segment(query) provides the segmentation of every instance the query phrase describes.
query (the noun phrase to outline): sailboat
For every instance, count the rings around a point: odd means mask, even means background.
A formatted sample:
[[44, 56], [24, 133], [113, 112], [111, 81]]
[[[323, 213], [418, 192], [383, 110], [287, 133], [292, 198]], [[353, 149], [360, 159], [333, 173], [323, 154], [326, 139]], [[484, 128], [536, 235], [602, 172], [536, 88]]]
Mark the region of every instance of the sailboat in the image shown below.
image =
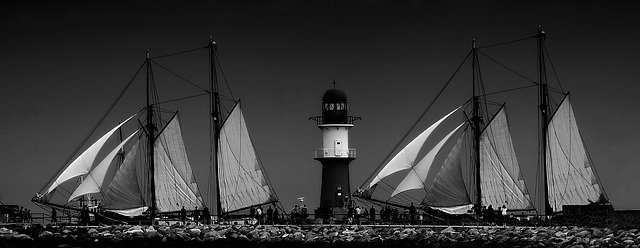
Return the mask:
[[[562, 212], [564, 206], [608, 203], [608, 198], [601, 183], [582, 139], [571, 103], [569, 93], [549, 86], [547, 76], [548, 56], [545, 43], [546, 33], [540, 29], [536, 35], [512, 41], [477, 47], [474, 39], [470, 51], [430, 104], [389, 154], [357, 190], [354, 196], [373, 203], [405, 207], [416, 202], [425, 208], [438, 210], [453, 215], [476, 213], [484, 206], [505, 207], [509, 210], [532, 215], [548, 216]], [[495, 94], [529, 88], [538, 87], [539, 119], [539, 148], [536, 187], [533, 195], [527, 188], [515, 151], [508, 121], [506, 103], [498, 104], [488, 98]], [[472, 68], [472, 96], [463, 104], [437, 120], [409, 141], [404, 141], [423, 118], [470, 57]], [[530, 79], [484, 53], [483, 49], [530, 40], [538, 40], [538, 81]], [[479, 54], [530, 82], [529, 86], [510, 89], [492, 93], [486, 92], [480, 65]], [[557, 105], [551, 106], [550, 91], [560, 94], [562, 98]]]
[[[277, 203], [278, 199], [270, 183], [251, 139], [239, 100], [224, 95], [219, 91], [218, 73], [221, 69], [217, 55], [217, 45], [211, 38], [207, 46], [152, 58], [147, 51], [145, 60], [136, 73], [75, 152], [54, 176], [31, 200], [38, 205], [73, 212], [90, 206], [97, 213], [110, 213], [128, 217], [145, 215], [153, 220], [163, 215], [180, 212], [183, 208], [188, 211], [201, 210], [208, 206], [215, 207], [215, 215], [219, 219], [258, 206]], [[183, 137], [179, 111], [164, 109], [165, 103], [195, 98], [208, 95], [210, 129], [205, 131], [210, 137], [210, 164], [198, 165], [208, 167], [212, 170], [209, 180], [215, 182], [215, 195], [205, 200], [201, 191], [202, 185], [197, 183], [187, 153]], [[108, 132], [86, 145], [114, 107], [134, 81], [144, 67], [146, 71], [146, 106], [141, 110], [109, 128]], [[207, 49], [209, 61], [209, 89], [204, 88], [180, 75], [160, 63], [159, 59], [193, 52]], [[165, 101], [159, 101], [154, 73], [154, 68], [159, 68], [199, 89], [202, 93]], [[229, 108], [224, 107], [222, 100], [229, 100], [233, 105]], [[208, 192], [214, 187], [207, 187]]]

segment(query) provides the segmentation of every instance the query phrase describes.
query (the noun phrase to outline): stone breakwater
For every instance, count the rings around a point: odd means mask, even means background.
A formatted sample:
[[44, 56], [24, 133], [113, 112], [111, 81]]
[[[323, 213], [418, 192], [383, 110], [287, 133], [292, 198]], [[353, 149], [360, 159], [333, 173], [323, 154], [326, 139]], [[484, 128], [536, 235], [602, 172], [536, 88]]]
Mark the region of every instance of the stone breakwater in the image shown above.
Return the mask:
[[233, 226], [207, 225], [167, 226], [125, 226], [77, 227], [44, 227], [43, 226], [9, 226], [0, 228], [0, 247], [7, 247], [186, 247], [373, 247], [553, 247], [637, 247], [640, 243], [640, 233], [638, 229], [622, 230], [613, 230], [606, 228], [560, 227], [509, 227], [505, 228], [489, 227], [445, 227], [414, 227], [352, 226]]

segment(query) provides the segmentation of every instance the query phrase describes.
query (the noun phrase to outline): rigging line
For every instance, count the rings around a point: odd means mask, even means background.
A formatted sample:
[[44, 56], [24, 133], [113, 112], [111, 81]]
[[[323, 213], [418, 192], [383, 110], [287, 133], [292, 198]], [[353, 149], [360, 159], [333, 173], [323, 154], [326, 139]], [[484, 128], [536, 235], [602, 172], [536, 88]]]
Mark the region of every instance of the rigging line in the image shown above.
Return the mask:
[[[197, 97], [208, 95], [210, 93], [201, 93], [199, 94], [193, 95], [184, 97], [171, 99], [162, 101], [156, 103], [157, 105], [169, 103], [179, 101], [185, 100]], [[170, 111], [162, 111], [168, 113], [172, 111]]]
[[150, 61], [159, 66], [163, 69], [167, 71], [171, 74], [199, 89], [207, 93], [211, 93], [210, 91], [189, 80], [182, 76], [170, 69], [153, 60]]
[[590, 166], [593, 172], [593, 174], [595, 174], [597, 182], [599, 185], [599, 187], [602, 192], [607, 200], [609, 199], [607, 194], [605, 190], [601, 180], [594, 165], [593, 161], [590, 154], [588, 150], [588, 148], [585, 144], [584, 139], [581, 133], [578, 130], [579, 135], [585, 149], [585, 152], [587, 156], [590, 163]]
[[485, 105], [487, 109], [486, 108], [487, 112], [489, 110], [487, 104], [494, 106], [501, 106], [504, 104], [494, 101], [484, 98]]
[[236, 100], [230, 97], [226, 96], [222, 94], [219, 94], [220, 99], [225, 100], [232, 102], [238, 102], [238, 100]]
[[49, 181], [41, 190], [42, 193], [48, 185], [52, 183], [55, 179], [66, 167], [65, 165], [67, 165], [79, 151], [106, 118], [128, 89], [132, 84], [139, 73], [146, 63], [146, 59], [139, 67], [136, 71], [133, 76], [119, 94], [116, 99], [108, 108], [103, 114], [97, 122], [74, 150], [69, 157], [65, 160], [63, 164], [53, 176], [49, 180]]
[[200, 47], [188, 50], [176, 52], [168, 54], [152, 57], [150, 58], [151, 60], [156, 59], [173, 56], [180, 55], [195, 51], [202, 49], [208, 48], [208, 46], [203, 46], [205, 47]]
[[[392, 150], [388, 153], [374, 171], [379, 172], [380, 168], [384, 165], [384, 162], [388, 160], [394, 153], [402, 143], [406, 139], [409, 134], [417, 125], [420, 121], [426, 114], [452, 81], [472, 53], [472, 50], [470, 50], [456, 69], [439, 91], [433, 99], [428, 105], [414, 122], [409, 129], [394, 146]], [[373, 173], [367, 178], [361, 186], [362, 189], [377, 173]]]
[[214, 49], [213, 55], [214, 53], [214, 57], [217, 63], [218, 67], [220, 67], [220, 70], [226, 85], [232, 98], [235, 99], [235, 98], [228, 82], [228, 80], [225, 73], [224, 72], [224, 68], [223, 70], [222, 64], [218, 56], [217, 55], [216, 51]]
[[555, 77], [558, 82], [559, 86], [561, 91], [564, 92], [564, 90], [561, 82], [556, 70], [554, 66], [551, 58], [545, 43], [543, 39], [542, 43], [543, 49], [547, 57], [550, 64]]
[[510, 41], [493, 44], [489, 45], [483, 46], [478, 47], [477, 49], [491, 48], [492, 47], [501, 46], [505, 45], [522, 41], [534, 38], [537, 38], [537, 35], [533, 35], [535, 36], [530, 36], [514, 40]]
[[513, 73], [524, 79], [537, 86], [539, 83], [533, 80], [514, 70], [508, 67], [490, 56], [483, 52], [479, 50], [478, 51], [478, 52], [488, 58], [492, 61], [504, 68]]
[[[265, 169], [264, 169], [262, 161], [253, 142], [251, 142], [251, 144], [258, 162], [258, 164], [263, 172], [262, 174], [263, 176], [266, 180], [270, 190], [271, 191], [270, 194], [271, 195], [275, 196], [276, 199], [279, 200], [279, 196], [278, 198], [276, 191], [273, 188], [273, 184], [272, 184], [270, 179], [267, 174]], [[248, 132], [247, 135], [248, 136], [250, 141], [252, 140], [251, 136]]]
[[523, 86], [515, 88], [504, 90], [488, 93], [479, 96], [484, 96], [484, 97], [492, 95], [500, 94], [509, 92], [514, 91], [520, 90], [532, 87], [536, 87], [539, 85], [526, 85], [528, 86]]

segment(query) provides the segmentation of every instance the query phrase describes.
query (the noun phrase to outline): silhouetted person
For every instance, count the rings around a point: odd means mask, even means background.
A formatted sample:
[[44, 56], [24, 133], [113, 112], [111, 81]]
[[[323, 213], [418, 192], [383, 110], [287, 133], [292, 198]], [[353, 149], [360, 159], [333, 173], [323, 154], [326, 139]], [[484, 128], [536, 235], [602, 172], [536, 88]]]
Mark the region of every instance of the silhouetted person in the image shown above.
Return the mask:
[[53, 223], [57, 223], [57, 212], [55, 208], [53, 208], [51, 214], [51, 222]]
[[275, 208], [274, 212], [272, 213], [274, 214], [273, 217], [273, 224], [277, 224], [279, 220], [279, 213], [278, 208]]
[[200, 212], [196, 206], [195, 209], [194, 209], [192, 214], [194, 223], [197, 224], [199, 223], [200, 213]]
[[495, 211], [493, 207], [491, 206], [493, 205], [489, 205], [489, 207], [487, 209], [487, 217], [488, 221], [493, 221], [494, 214], [495, 212], [493, 211]]
[[270, 205], [269, 207], [266, 212], [267, 212], [267, 224], [273, 224], [273, 212], [274, 212], [272, 208], [271, 207]]
[[261, 206], [259, 206], [256, 210], [257, 224], [263, 224], [263, 210]]
[[250, 210], [250, 217], [253, 218], [254, 218], [256, 213], [256, 209], [253, 207], [251, 207]]
[[187, 215], [186, 210], [183, 205], [180, 211], [180, 219], [183, 225], [186, 224], [186, 217]]
[[372, 205], [371, 208], [369, 210], [369, 215], [370, 219], [372, 222], [373, 224], [375, 221], [376, 211], [374, 207]]
[[87, 206], [84, 206], [81, 211], [81, 219], [82, 225], [88, 225], [89, 221], [89, 211]]
[[308, 215], [308, 210], [306, 204], [301, 208], [301, 219], [303, 220], [307, 219], [309, 214]]
[[416, 208], [412, 202], [409, 208], [409, 215], [410, 223], [414, 223], [415, 219], [416, 212]]
[[204, 224], [210, 224], [211, 213], [210, 212], [208, 208], [208, 207], [205, 206], [203, 210], [203, 216]]
[[353, 219], [354, 213], [354, 209], [352, 205], [351, 205], [348, 207], [347, 214], [348, 223], [351, 224]]

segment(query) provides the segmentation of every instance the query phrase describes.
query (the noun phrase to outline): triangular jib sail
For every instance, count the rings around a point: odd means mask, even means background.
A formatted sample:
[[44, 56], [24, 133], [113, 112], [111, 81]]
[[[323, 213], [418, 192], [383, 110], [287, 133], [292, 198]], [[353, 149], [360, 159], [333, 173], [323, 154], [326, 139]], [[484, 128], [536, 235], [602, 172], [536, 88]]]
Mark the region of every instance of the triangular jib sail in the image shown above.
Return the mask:
[[58, 176], [41, 191], [39, 195], [44, 195], [48, 194], [61, 184], [71, 179], [79, 176], [88, 174], [95, 164], [97, 156], [112, 135], [121, 127], [136, 115], [130, 117], [106, 133], [69, 164], [65, 168]]
[[434, 123], [410, 142], [391, 159], [377, 174], [368, 185], [370, 188], [377, 184], [381, 180], [388, 176], [400, 171], [409, 169], [413, 167], [422, 147], [434, 130], [445, 120], [460, 108], [458, 107]]
[[549, 196], [549, 202], [554, 211], [562, 211], [562, 205], [582, 205], [596, 202], [601, 199], [605, 199], [603, 190], [595, 174], [577, 125], [574, 113], [568, 95], [559, 106], [548, 125], [547, 134], [548, 145], [546, 152], [546, 163]]
[[223, 212], [230, 212], [252, 206], [259, 205], [275, 201], [275, 196], [272, 190], [268, 184], [261, 164], [257, 156], [252, 142], [250, 138], [243, 114], [239, 102], [229, 114], [220, 131], [218, 159], [219, 159], [219, 167], [218, 172], [220, 192], [220, 200]]
[[453, 130], [435, 146], [425, 155], [418, 164], [411, 169], [411, 170], [396, 188], [391, 195], [391, 198], [400, 193], [408, 190], [415, 189], [426, 188], [426, 180], [429, 172], [437, 154], [439, 153], [442, 148], [454, 133], [463, 126], [464, 123], [462, 123]]

